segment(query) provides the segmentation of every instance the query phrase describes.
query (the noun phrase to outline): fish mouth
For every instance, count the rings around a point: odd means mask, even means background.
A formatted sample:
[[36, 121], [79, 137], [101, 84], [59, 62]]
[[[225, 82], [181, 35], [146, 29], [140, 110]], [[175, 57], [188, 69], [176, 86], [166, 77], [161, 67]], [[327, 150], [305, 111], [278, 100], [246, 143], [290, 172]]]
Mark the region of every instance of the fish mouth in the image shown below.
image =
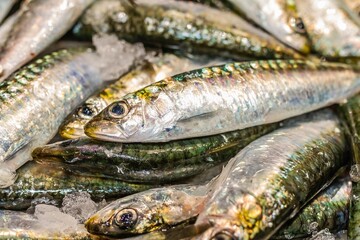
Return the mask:
[[90, 137], [94, 139], [105, 141], [116, 142], [123, 142], [128, 139], [129, 136], [120, 129], [117, 125], [117, 124], [110, 121], [104, 120], [100, 120], [102, 121], [91, 121], [85, 125], [84, 130], [85, 134]]
[[86, 136], [83, 128], [65, 127], [59, 131], [60, 136], [66, 139], [74, 139]]
[[[90, 233], [95, 234], [104, 234], [107, 230], [102, 227], [103, 224], [94, 216], [92, 217], [91, 217], [84, 223], [86, 228]], [[105, 232], [103, 231], [105, 230]]]

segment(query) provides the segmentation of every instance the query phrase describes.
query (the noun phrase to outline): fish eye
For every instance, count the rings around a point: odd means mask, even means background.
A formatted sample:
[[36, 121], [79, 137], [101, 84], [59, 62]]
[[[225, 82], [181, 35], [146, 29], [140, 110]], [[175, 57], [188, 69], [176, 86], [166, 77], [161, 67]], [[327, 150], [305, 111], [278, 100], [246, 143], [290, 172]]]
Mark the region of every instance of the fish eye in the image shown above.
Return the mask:
[[112, 104], [109, 108], [108, 112], [111, 117], [116, 118], [122, 118], [127, 115], [128, 111], [129, 113], [129, 108], [128, 104], [124, 101], [120, 101]]
[[220, 232], [219, 232], [214, 236], [210, 239], [213, 240], [236, 240], [236, 238], [230, 233], [226, 231], [222, 231]]
[[136, 210], [130, 208], [128, 209], [124, 209], [118, 212], [115, 217], [115, 223], [119, 228], [124, 230], [131, 229], [136, 224], [138, 216]]
[[297, 32], [303, 34], [306, 32], [305, 26], [301, 18], [297, 17], [298, 18], [291, 18], [290, 20], [290, 24], [293, 29]]
[[79, 108], [78, 113], [78, 115], [82, 118], [86, 119], [90, 119], [97, 114], [97, 110], [92, 107], [88, 105], [86, 105], [84, 106]]

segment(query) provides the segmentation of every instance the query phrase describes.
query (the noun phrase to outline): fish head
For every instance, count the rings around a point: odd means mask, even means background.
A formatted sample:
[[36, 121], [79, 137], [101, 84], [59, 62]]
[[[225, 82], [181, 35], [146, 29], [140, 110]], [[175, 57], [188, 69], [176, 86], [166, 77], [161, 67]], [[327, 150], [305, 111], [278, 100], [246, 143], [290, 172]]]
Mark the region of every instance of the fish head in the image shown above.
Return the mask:
[[310, 53], [311, 48], [311, 44], [306, 34], [306, 29], [304, 24], [301, 18], [296, 15], [292, 15], [286, 20], [287, 22], [286, 31], [285, 42], [302, 53], [306, 54]]
[[94, 117], [102, 111], [106, 106], [106, 102], [99, 98], [94, 97], [90, 98], [83, 104], [75, 110], [75, 112], [68, 116], [64, 122], [59, 129], [59, 133], [63, 138], [72, 139], [86, 136], [84, 132], [84, 126]]
[[88, 122], [85, 127], [85, 134], [93, 138], [106, 141], [121, 142], [141, 142], [149, 139], [153, 140], [160, 136], [167, 128], [171, 128], [172, 124], [176, 121], [176, 114], [173, 110], [174, 108], [171, 99], [164, 93], [163, 93], [158, 85], [152, 84], [136, 92], [128, 94], [121, 99], [111, 104], [107, 107], [99, 114]]
[[89, 232], [95, 234], [104, 234], [110, 236], [140, 234], [156, 230], [161, 221], [156, 212], [156, 208], [153, 208], [151, 203], [152, 199], [151, 195], [140, 193], [123, 198], [112, 203], [96, 213], [86, 221], [85, 225]]

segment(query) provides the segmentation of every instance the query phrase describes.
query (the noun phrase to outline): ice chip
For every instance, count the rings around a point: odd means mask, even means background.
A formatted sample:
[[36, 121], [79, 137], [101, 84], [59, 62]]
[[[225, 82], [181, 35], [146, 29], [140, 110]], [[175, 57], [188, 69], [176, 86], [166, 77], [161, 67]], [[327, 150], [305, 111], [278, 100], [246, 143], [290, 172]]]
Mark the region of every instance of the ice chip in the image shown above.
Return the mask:
[[80, 222], [78, 223], [82, 223], [97, 211], [97, 205], [91, 198], [89, 193], [85, 192], [78, 192], [76, 193], [68, 194], [64, 197], [61, 210], [65, 213], [70, 215], [72, 216]]
[[60, 228], [63, 231], [76, 231], [78, 226], [77, 221], [74, 217], [71, 216], [61, 212], [57, 207], [50, 205], [40, 204], [35, 207], [34, 217], [35, 216], [38, 220], [34, 228], [38, 227], [40, 229], [45, 229], [48, 231], [58, 232]]
[[99, 57], [98, 65], [99, 65], [103, 80], [113, 80], [118, 78], [129, 70], [133, 66], [135, 62], [145, 57], [145, 50], [144, 46], [140, 43], [131, 44], [123, 40], [119, 40], [115, 35], [107, 35], [95, 35], [93, 38], [93, 43], [96, 48], [96, 51]]

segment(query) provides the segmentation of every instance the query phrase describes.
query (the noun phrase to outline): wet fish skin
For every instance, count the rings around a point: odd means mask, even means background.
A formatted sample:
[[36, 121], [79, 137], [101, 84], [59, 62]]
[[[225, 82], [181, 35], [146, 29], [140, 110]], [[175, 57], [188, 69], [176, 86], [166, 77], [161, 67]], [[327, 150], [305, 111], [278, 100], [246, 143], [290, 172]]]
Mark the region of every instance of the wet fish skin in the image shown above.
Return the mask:
[[[163, 54], [160, 56], [151, 58], [137, 68], [122, 77], [114, 83], [110, 85], [98, 93], [92, 96], [71, 115], [67, 118], [60, 128], [59, 131], [60, 135], [65, 138], [76, 138], [86, 136], [83, 129], [85, 125], [91, 118], [99, 113], [107, 106], [116, 100], [131, 92], [160, 80], [166, 76], [170, 76], [190, 69], [198, 68], [207, 63], [202, 61], [194, 61], [187, 58], [177, 56], [173, 54]], [[224, 62], [224, 59], [214, 60]]]
[[122, 235], [139, 234], [162, 229], [167, 229], [182, 222], [187, 221], [198, 214], [198, 209], [201, 209], [206, 197], [207, 187], [200, 185], [181, 185], [177, 186], [172, 186], [161, 188], [152, 189], [117, 200], [113, 202], [90, 217], [84, 224], [90, 233], [118, 237]]
[[18, 1], [16, 0], [3, 0], [1, 1], [0, 2], [0, 22], [1, 24], [3, 20], [11, 9], [13, 5]]
[[[230, 63], [221, 66], [209, 67], [191, 71], [170, 77], [127, 95], [107, 107], [99, 114], [90, 120], [85, 127], [85, 132], [89, 137], [100, 140], [122, 142], [161, 142], [216, 134], [279, 121], [337, 103], [348, 97], [353, 95], [360, 90], [360, 73], [347, 64], [296, 60], [261, 60], [236, 63]], [[339, 77], [343, 81], [338, 81]]]
[[[145, 42], [172, 48], [179, 48], [187, 52], [192, 51], [209, 53], [239, 59], [259, 57], [266, 58], [301, 58], [301, 55], [277, 41], [269, 35], [258, 30], [234, 14], [202, 5], [189, 2], [168, 1], [156, 1], [156, 4], [143, 0], [137, 0], [134, 5], [129, 1], [113, 1], [110, 0], [97, 2], [89, 8], [74, 29], [76, 35], [85, 37], [93, 35], [95, 33], [116, 33], [120, 38], [124, 38], [129, 41], [136, 41], [140, 40]], [[221, 16], [221, 19], [217, 18], [214, 22], [214, 16]]]
[[38, 161], [56, 164], [52, 157], [63, 159], [68, 164], [63, 165], [67, 170], [76, 174], [92, 176], [98, 176], [119, 179], [124, 181], [139, 182], [170, 182], [190, 177], [205, 171], [211, 167], [227, 161], [234, 156], [238, 151], [257, 138], [278, 128], [280, 124], [276, 124], [263, 125], [214, 136], [174, 141], [166, 143], [134, 143], [130, 144], [124, 143], [102, 142], [91, 140], [87, 138], [64, 141], [51, 144], [35, 149], [32, 155]]
[[1, 74], [0, 81], [5, 80], [10, 74], [32, 59], [53, 42], [59, 38], [69, 30], [76, 20], [81, 14], [94, 0], [33, 0], [23, 3], [26, 5], [21, 7], [25, 9], [17, 20], [12, 29], [6, 42], [2, 48], [0, 54], [0, 58]]
[[345, 4], [343, 0], [321, 0], [317, 1], [305, 0], [306, 1], [296, 0], [296, 5], [299, 13], [304, 23], [311, 41], [314, 49], [319, 55], [333, 58], [342, 57], [360, 57], [360, 17], [355, 13]]
[[116, 82], [105, 89], [102, 92], [92, 96], [86, 100], [84, 104], [79, 107], [76, 111], [69, 116], [67, 118], [59, 129], [59, 133], [63, 138], [70, 139], [86, 136], [84, 133], [83, 128], [88, 121], [116, 99], [121, 97], [127, 93], [133, 91], [137, 89], [137, 85], [132, 83], [138, 83], [140, 88], [152, 83], [154, 79], [155, 71], [149, 64], [145, 64], [148, 65], [141, 69], [136, 69], [122, 77]]
[[[344, 123], [347, 127], [348, 131], [348, 140], [351, 146], [352, 159], [351, 163], [352, 167], [360, 166], [360, 136], [359, 138], [360, 130], [360, 113], [359, 109], [360, 105], [360, 96], [359, 94], [351, 98], [346, 101], [339, 106], [338, 110], [344, 121]], [[360, 184], [355, 180], [357, 179], [352, 179], [352, 188], [350, 210], [350, 215], [347, 234], [349, 239], [360, 239], [359, 221], [360, 217], [360, 204], [358, 196], [360, 195]], [[356, 170], [354, 174], [358, 174]]]
[[10, 209], [14, 210], [27, 209], [35, 198], [46, 197], [61, 202], [65, 195], [74, 192], [85, 191], [89, 193], [93, 199], [112, 198], [116, 198], [160, 186], [155, 184], [151, 185], [152, 184], [134, 184], [108, 179], [97, 178], [77, 176], [66, 172], [64, 170], [61, 166], [55, 167], [54, 165], [40, 164], [33, 162], [28, 162], [23, 167], [18, 170], [18, 177], [15, 183], [9, 187], [0, 189], [0, 208], [5, 209]]
[[31, 151], [37, 146], [44, 144], [48, 141], [56, 134], [57, 130], [63, 119], [68, 114], [84, 99], [99, 88], [101, 87], [102, 82], [96, 69], [87, 65], [88, 61], [86, 60], [90, 53], [87, 49], [72, 49], [67, 50], [61, 50], [45, 56], [19, 70], [5, 81], [0, 84], [0, 134], [1, 138], [0, 143], [0, 162], [1, 162], [11, 157], [20, 150], [28, 149], [29, 153], [23, 155], [25, 161], [29, 160]]
[[314, 231], [327, 228], [332, 232], [337, 232], [346, 229], [348, 220], [349, 213], [348, 211], [350, 203], [351, 187], [352, 186], [351, 181], [347, 178], [337, 180], [326, 189], [317, 195], [314, 200], [310, 203], [295, 216], [293, 221], [285, 224], [271, 239], [289, 239], [289, 237], [296, 238], [306, 237], [310, 235], [311, 223], [317, 223], [316, 229], [311, 229]]
[[[106, 207], [95, 214], [87, 220], [87, 227], [89, 231], [95, 234], [99, 234], [110, 235], [116, 237], [120, 237], [124, 234], [142, 234], [146, 232], [152, 233], [138, 236], [139, 239], [169, 239], [168, 232], [162, 230], [175, 226], [188, 219], [194, 218], [201, 212], [208, 195], [210, 195], [207, 189], [211, 189], [211, 182], [206, 185], [182, 185], [153, 189], [149, 190], [122, 198], [111, 203]], [[295, 216], [293, 221], [285, 224], [271, 239], [289, 239], [290, 236], [294, 238], [302, 237], [306, 237], [310, 235], [309, 226], [312, 222], [318, 223], [317, 229], [322, 229], [327, 228], [331, 231], [338, 231], [346, 228], [350, 198], [351, 186], [351, 182], [346, 178], [337, 180], [313, 199], [310, 203]], [[135, 224], [127, 229], [121, 229], [114, 220], [114, 216], [119, 212], [125, 213], [126, 210], [135, 211], [138, 216]], [[154, 219], [162, 217], [173, 221], [158, 221], [154, 224]], [[166, 211], [173, 206], [180, 209], [180, 211]], [[157, 208], [155, 217], [155, 213], [150, 211]], [[182, 196], [182, 195], [186, 196], [186, 201]], [[152, 232], [157, 230], [161, 232]]]
[[334, 113], [328, 110], [310, 114], [304, 118], [291, 121], [282, 128], [260, 138], [250, 144], [231, 160], [220, 175], [211, 197], [207, 202], [204, 209], [199, 215], [195, 225], [210, 224], [210, 228], [195, 239], [209, 239], [223, 237], [227, 239], [267, 239], [279, 229], [285, 221], [298, 212], [302, 206], [335, 177], [338, 170], [347, 164], [347, 152], [345, 135], [341, 128], [340, 122]]
[[306, 29], [305, 29], [301, 19], [298, 15], [296, 7], [293, 1], [283, 0], [256, 0], [251, 2], [251, 4], [243, 0], [226, 0], [225, 3], [230, 9], [238, 13], [256, 24], [274, 36], [280, 41], [293, 48], [305, 54], [309, 54], [311, 45], [306, 35]]

